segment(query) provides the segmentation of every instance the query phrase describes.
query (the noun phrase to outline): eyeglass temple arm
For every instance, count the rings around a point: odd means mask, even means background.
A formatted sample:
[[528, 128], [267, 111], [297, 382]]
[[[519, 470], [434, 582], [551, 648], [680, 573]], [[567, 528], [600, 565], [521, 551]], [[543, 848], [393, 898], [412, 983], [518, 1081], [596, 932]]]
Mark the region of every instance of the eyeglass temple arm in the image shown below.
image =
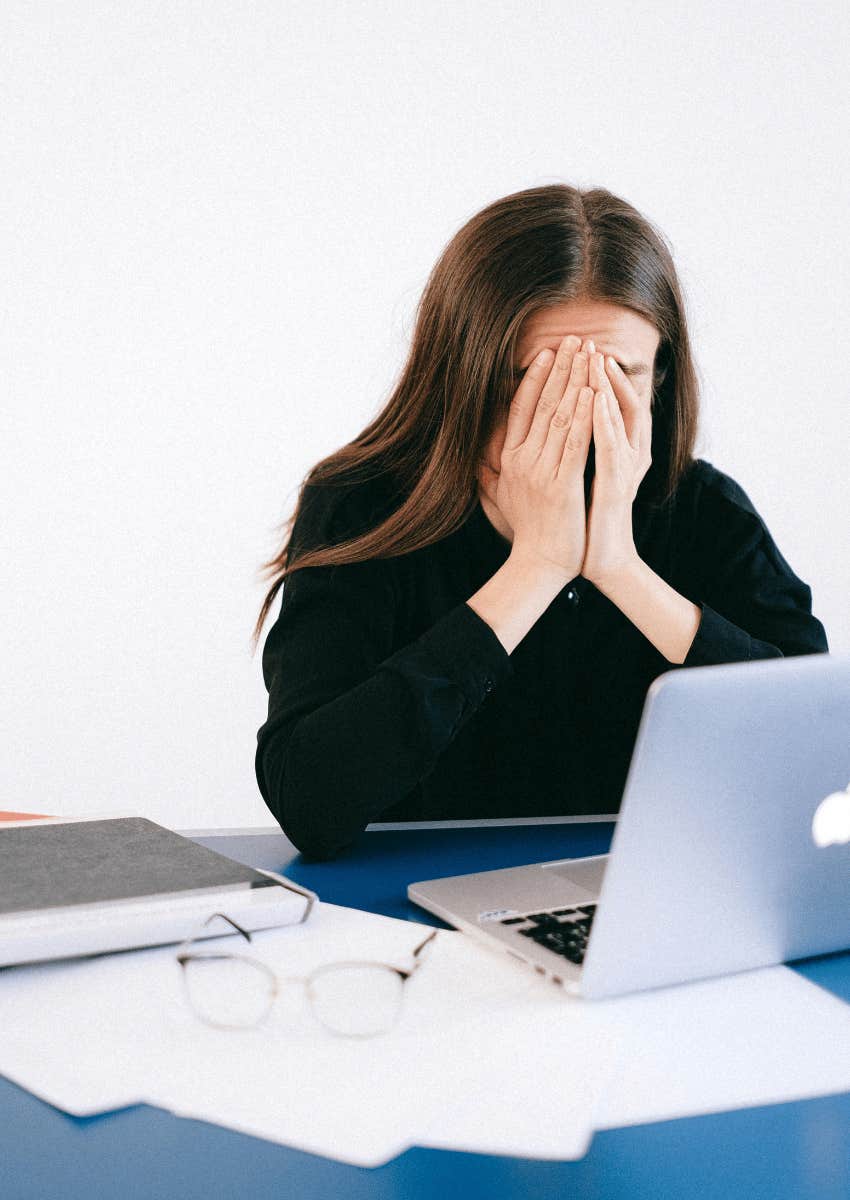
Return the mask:
[[260, 868], [255, 868], [259, 873], [272, 879], [281, 886], [291, 891], [298, 893], [307, 899], [307, 905], [297, 923], [303, 923], [309, 915], [314, 905], [319, 899], [316, 893], [290, 880], [276, 872]]
[[409, 970], [403, 970], [396, 967], [391, 968], [405, 981], [422, 965], [422, 960], [419, 956], [420, 952], [435, 938], [440, 929], [435, 929], [412, 951], [413, 967]]
[[[314, 905], [318, 900], [317, 894], [308, 889], [289, 880], [277, 873], [267, 869], [255, 868], [260, 874], [267, 876], [286, 889], [297, 893], [307, 898], [307, 904], [297, 923], [303, 923], [307, 918]], [[202, 930], [216, 917], [221, 917], [227, 922], [250, 943], [252, 941], [251, 934], [225, 913], [216, 912], [212, 914], [203, 921], [198, 931], [179, 944], [177, 958], [182, 962], [187, 946], [198, 939]]]
[[432, 932], [428, 934], [424, 940], [420, 943], [412, 953], [412, 955], [415, 961], [415, 967], [420, 965], [422, 960], [418, 958], [420, 953], [436, 936], [439, 930], [435, 928]]

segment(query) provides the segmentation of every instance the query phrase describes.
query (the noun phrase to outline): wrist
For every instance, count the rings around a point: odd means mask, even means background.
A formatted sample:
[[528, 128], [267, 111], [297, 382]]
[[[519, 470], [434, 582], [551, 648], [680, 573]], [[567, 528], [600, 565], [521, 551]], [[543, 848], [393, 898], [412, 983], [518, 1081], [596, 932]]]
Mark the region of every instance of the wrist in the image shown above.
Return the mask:
[[514, 546], [509, 555], [508, 561], [516, 574], [530, 581], [555, 587], [559, 590], [579, 574], [578, 569], [571, 573], [570, 569], [556, 562]]
[[588, 578], [595, 588], [611, 600], [638, 582], [643, 576], [646, 565], [635, 550], [615, 564], [602, 571], [595, 572]]

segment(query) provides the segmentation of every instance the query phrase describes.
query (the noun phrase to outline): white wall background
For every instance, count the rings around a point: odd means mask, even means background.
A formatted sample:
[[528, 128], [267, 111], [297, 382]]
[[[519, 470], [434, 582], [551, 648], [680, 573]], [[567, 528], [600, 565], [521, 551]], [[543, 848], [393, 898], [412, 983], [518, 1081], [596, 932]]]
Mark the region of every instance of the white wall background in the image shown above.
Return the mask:
[[750, 495], [795, 571], [809, 582], [833, 652], [850, 650], [850, 504], [847, 493], [850, 444], [848, 190], [850, 8], [844, 3], [543, 3], [254, 2], [95, 3], [3, 0], [0, 10], [0, 286], [2, 355], [3, 665], [1, 808], [69, 813], [138, 811], [175, 828], [273, 824], [254, 782], [253, 755], [268, 700], [248, 639], [267, 585], [258, 575], [309, 466], [351, 438], [384, 404], [406, 352], [415, 304], [435, 257], [463, 222], [497, 196], [546, 182], [607, 186], [643, 210], [670, 237], [682, 277], [704, 391], [704, 427], [696, 452], [736, 478]]

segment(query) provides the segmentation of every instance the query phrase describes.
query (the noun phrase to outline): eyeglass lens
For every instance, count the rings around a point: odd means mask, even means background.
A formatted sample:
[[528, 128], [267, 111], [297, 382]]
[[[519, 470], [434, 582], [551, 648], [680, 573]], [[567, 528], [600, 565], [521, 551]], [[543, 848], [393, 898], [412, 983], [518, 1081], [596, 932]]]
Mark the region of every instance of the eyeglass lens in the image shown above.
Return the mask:
[[270, 1009], [275, 993], [273, 980], [267, 973], [255, 965], [237, 957], [190, 958], [184, 965], [184, 976], [187, 993], [191, 1006], [202, 1019], [212, 1024], [227, 1027], [249, 1027], [262, 1021]]
[[402, 1002], [403, 979], [397, 972], [377, 964], [354, 964], [318, 970], [309, 980], [308, 989], [314, 1014], [326, 1027], [348, 1036], [370, 1036], [387, 1031], [394, 1025]]
[[[336, 1033], [356, 1037], [371, 1036], [390, 1030], [396, 1021], [402, 1001], [403, 980], [395, 971], [377, 964], [360, 964], [319, 969], [308, 981], [307, 990], [314, 1016], [326, 1027]], [[248, 1028], [262, 1022], [268, 1014], [275, 997], [274, 981], [261, 967], [239, 957], [223, 955], [219, 957], [200, 957], [188, 959], [183, 969], [188, 1000], [198, 1016], [211, 1025], [227, 1028]]]

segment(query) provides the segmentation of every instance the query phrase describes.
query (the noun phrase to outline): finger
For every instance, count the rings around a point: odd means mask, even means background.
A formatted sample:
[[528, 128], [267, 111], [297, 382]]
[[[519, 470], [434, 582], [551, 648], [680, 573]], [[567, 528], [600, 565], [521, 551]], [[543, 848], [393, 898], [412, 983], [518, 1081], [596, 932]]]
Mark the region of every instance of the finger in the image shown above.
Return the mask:
[[[565, 445], [571, 431], [571, 424], [574, 419], [581, 393], [585, 389], [592, 394], [592, 390], [587, 385], [587, 355], [583, 352], [578, 352], [574, 354], [566, 389], [557, 408], [548, 423], [544, 440], [539, 453], [539, 462], [549, 466], [553, 473], [558, 473]], [[586, 412], [582, 411], [582, 416], [587, 418], [588, 428], [592, 428], [592, 398]]]
[[643, 418], [643, 406], [632, 384], [624, 374], [613, 357], [608, 356], [605, 361], [608, 380], [618, 403], [618, 408], [622, 415], [624, 429], [628, 442], [634, 451], [640, 451], [642, 439], [645, 435], [645, 422]]
[[619, 424], [615, 417], [615, 412], [620, 413], [619, 405], [611, 381], [605, 371], [605, 356], [599, 353], [591, 356], [589, 367], [589, 381], [591, 387], [605, 397], [604, 411], [611, 417], [615, 430], [619, 433]]
[[[628, 441], [628, 437], [622, 412], [617, 401], [612, 393], [609, 389], [605, 389], [604, 393], [609, 416], [617, 438], [621, 438]], [[640, 430], [640, 425], [638, 425], [638, 433]], [[637, 447], [631, 447], [636, 451]]]
[[597, 458], [608, 459], [616, 453], [617, 445], [616, 432], [608, 405], [608, 399], [605, 391], [595, 391], [594, 395], [593, 410], [593, 432]]
[[507, 423], [503, 451], [515, 448], [523, 443], [528, 432], [542, 389], [548, 378], [554, 356], [553, 352], [548, 349], [541, 352], [527, 368], [511, 402]]
[[557, 428], [553, 417], [553, 427], [541, 458], [552, 467], [557, 479], [572, 478], [580, 478], [583, 474], [592, 433], [593, 390], [588, 386], [580, 388], [569, 425]]
[[[578, 372], [577, 378], [581, 379], [582, 363], [582, 356], [578, 349], [580, 342], [574, 335], [570, 335], [562, 341], [548, 380], [539, 398], [525, 442], [529, 449], [539, 456], [542, 451], [548, 436], [552, 418], [561, 405], [565, 395], [569, 396], [571, 412], [577, 398], [579, 383], [572, 394], [568, 391], [574, 380], [574, 372]], [[584, 366], [586, 374], [586, 360]]]
[[590, 386], [597, 391], [609, 386], [609, 381], [605, 373], [604, 366], [604, 355], [600, 352], [595, 352], [590, 354], [589, 359], [589, 377], [588, 381]]

